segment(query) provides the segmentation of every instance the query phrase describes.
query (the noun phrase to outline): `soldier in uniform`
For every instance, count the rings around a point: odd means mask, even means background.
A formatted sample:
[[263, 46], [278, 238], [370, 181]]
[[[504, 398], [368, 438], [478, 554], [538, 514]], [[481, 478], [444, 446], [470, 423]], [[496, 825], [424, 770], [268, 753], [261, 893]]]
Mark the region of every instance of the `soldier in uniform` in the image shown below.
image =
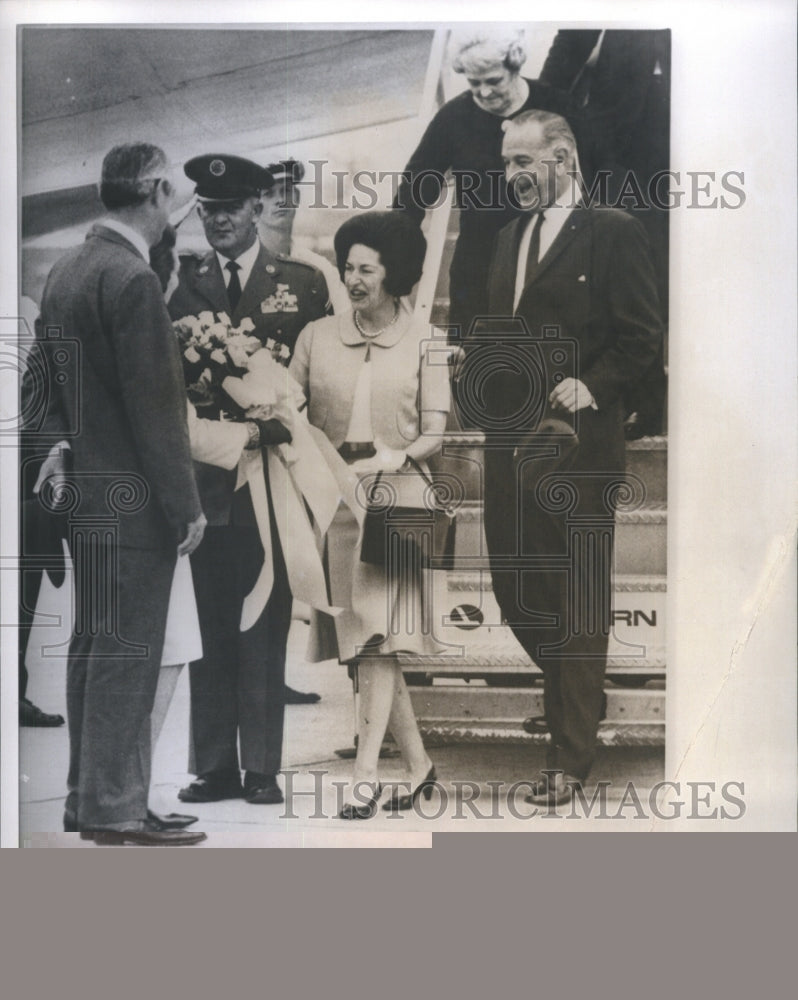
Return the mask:
[[294, 225], [300, 196], [299, 187], [305, 172], [304, 164], [291, 158], [268, 164], [267, 168], [274, 180], [273, 186], [264, 193], [263, 200], [264, 206], [259, 225], [259, 237], [264, 246], [275, 254], [285, 253], [317, 268], [324, 275], [334, 313], [346, 312], [352, 309], [348, 294], [335, 265], [323, 255], [312, 250], [294, 236]]
[[[244, 796], [250, 803], [267, 804], [284, 801], [275, 777], [280, 768], [283, 731], [286, 644], [291, 618], [291, 595], [269, 493], [274, 579], [270, 598], [255, 626], [240, 632], [242, 604], [257, 578], [264, 558], [248, 485], [235, 491], [236, 473], [197, 462], [197, 482], [209, 525], [206, 539], [194, 554], [192, 565], [203, 643], [203, 658], [191, 664], [192, 770], [198, 778], [178, 794], [182, 801], [204, 802]], [[287, 359], [303, 326], [330, 311], [325, 280], [315, 268], [284, 255], [272, 255], [258, 240], [257, 228], [262, 209], [260, 194], [272, 185], [270, 172], [249, 160], [224, 154], [209, 154], [193, 158], [183, 166], [187, 176], [195, 182], [200, 215], [211, 250], [206, 254], [181, 257], [178, 286], [168, 304], [173, 320], [207, 311], [227, 313], [235, 327], [247, 316], [254, 323], [254, 335]], [[264, 447], [290, 441], [290, 435], [277, 420], [259, 422], [259, 446]]]

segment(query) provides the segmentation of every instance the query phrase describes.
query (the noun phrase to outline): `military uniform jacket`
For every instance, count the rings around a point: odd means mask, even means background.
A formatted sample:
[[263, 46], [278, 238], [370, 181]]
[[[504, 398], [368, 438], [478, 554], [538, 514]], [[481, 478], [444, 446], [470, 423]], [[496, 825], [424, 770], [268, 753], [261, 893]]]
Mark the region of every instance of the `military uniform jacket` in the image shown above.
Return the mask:
[[[179, 285], [169, 301], [169, 311], [173, 321], [205, 311], [226, 312], [235, 327], [247, 316], [255, 324], [253, 333], [265, 344], [270, 340], [286, 345], [291, 353], [300, 332], [306, 324], [330, 313], [327, 285], [321, 273], [312, 266], [284, 255], [272, 256], [262, 245], [235, 311], [231, 309], [223, 275], [215, 250], [202, 255], [181, 255]], [[243, 495], [232, 508], [237, 473], [201, 463], [195, 463], [203, 509], [210, 525], [222, 525], [232, 522], [255, 523], [246, 489], [239, 491]]]

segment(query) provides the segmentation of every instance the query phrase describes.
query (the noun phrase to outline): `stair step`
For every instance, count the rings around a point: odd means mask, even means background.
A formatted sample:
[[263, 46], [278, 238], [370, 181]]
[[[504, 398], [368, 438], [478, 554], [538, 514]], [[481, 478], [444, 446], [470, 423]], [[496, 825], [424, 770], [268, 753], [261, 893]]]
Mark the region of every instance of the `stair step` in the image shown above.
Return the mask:
[[[483, 593], [492, 592], [493, 586], [489, 572], [478, 570], [453, 570], [448, 572], [447, 579], [448, 586], [450, 591], [468, 593], [474, 592]], [[613, 581], [613, 587], [616, 594], [625, 593], [665, 593], [667, 589], [667, 577], [659, 575], [625, 575], [616, 577]]]
[[[523, 744], [548, 744], [548, 736], [544, 734], [528, 734], [516, 724], [500, 724], [435, 722], [419, 719], [419, 728], [426, 746], [485, 743], [493, 745], [500, 744], [518, 745]], [[600, 724], [597, 735], [597, 745], [606, 747], [617, 746], [661, 747], [665, 745], [665, 722], [641, 724], [634, 723]]]
[[[414, 711], [428, 722], [439, 721], [492, 724], [499, 723], [518, 725], [525, 717], [543, 715], [543, 687], [528, 689], [483, 687], [470, 684], [443, 684], [426, 687], [410, 688]], [[658, 724], [664, 722], [665, 704], [665, 691], [661, 687], [641, 690], [623, 690], [611, 688], [607, 691], [607, 717], [603, 724], [609, 726], [625, 723], [638, 724]]]
[[[615, 570], [618, 575], [640, 575], [659, 576], [665, 574], [667, 561], [667, 509], [664, 502], [655, 502], [639, 509], [629, 511], [619, 510], [616, 514], [615, 553]], [[458, 509], [455, 542], [455, 569], [460, 570], [489, 570], [489, 564], [482, 520], [482, 505], [479, 501], [466, 503]]]
[[667, 496], [667, 437], [660, 435], [626, 442], [626, 475], [634, 475], [645, 484], [647, 502], [665, 500]]
[[[463, 447], [482, 447], [485, 441], [484, 434], [480, 431], [464, 431], [453, 428], [447, 430], [443, 436], [443, 446], [449, 445]], [[667, 435], [657, 435], [626, 442], [626, 450], [637, 452], [667, 452]]]
[[[441, 453], [433, 458], [430, 463], [434, 471], [456, 476], [461, 482], [465, 497], [472, 501], [478, 501], [482, 495], [484, 459], [483, 455], [484, 439], [481, 433], [456, 431], [456, 417], [450, 417], [449, 428], [444, 436]], [[667, 437], [657, 436], [626, 443], [626, 474], [629, 481], [637, 480], [643, 485], [637, 489], [644, 504], [665, 502], [667, 495]]]
[[[433, 654], [397, 653], [397, 660], [405, 672], [426, 674], [430, 676], [471, 678], [495, 675], [520, 675], [533, 679], [542, 673], [518, 642], [509, 628], [501, 625], [483, 626], [473, 630], [464, 630], [457, 626], [437, 626], [434, 633], [439, 641], [452, 644], [447, 651]], [[642, 678], [664, 676], [666, 664], [666, 650], [663, 643], [654, 642], [625, 645], [619, 639], [616, 631], [610, 640], [607, 662], [607, 674]]]
[[[425, 740], [452, 743], [547, 743], [547, 733], [528, 734], [520, 727], [524, 717], [543, 715], [543, 689], [496, 688], [449, 684], [426, 687], [410, 688], [413, 707]], [[659, 746], [665, 743], [665, 693], [663, 688], [642, 690], [623, 690], [611, 689], [607, 691], [607, 718], [599, 725], [598, 744], [606, 746]]]

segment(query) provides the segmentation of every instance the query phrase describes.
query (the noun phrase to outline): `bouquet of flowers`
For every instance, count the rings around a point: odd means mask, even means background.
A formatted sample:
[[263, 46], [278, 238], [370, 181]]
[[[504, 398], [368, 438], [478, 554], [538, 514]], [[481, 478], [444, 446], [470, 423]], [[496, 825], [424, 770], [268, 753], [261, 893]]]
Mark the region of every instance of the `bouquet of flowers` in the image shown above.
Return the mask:
[[227, 376], [241, 376], [248, 370], [250, 357], [262, 348], [261, 340], [250, 334], [254, 327], [252, 320], [246, 317], [238, 327], [233, 327], [227, 314], [205, 311], [196, 316], [186, 316], [175, 322], [174, 327], [180, 344], [188, 398], [198, 410], [213, 407], [217, 413], [229, 415], [239, 420], [243, 417], [221, 387]]
[[[288, 346], [270, 338], [263, 342], [251, 333], [255, 328], [251, 318], [244, 318], [238, 327], [233, 327], [227, 314], [205, 311], [196, 316], [186, 316], [175, 322], [174, 327], [180, 343], [188, 397], [199, 413], [237, 421], [249, 419], [278, 419], [291, 430], [293, 418], [304, 402], [303, 393], [285, 369], [291, 357]], [[283, 448], [284, 458], [289, 459], [291, 449]]]
[[333, 615], [339, 611], [328, 604], [324, 572], [317, 549], [316, 533], [325, 534], [342, 498], [358, 517], [359, 510], [348, 468], [322, 432], [310, 427], [304, 412], [304, 392], [286, 368], [291, 355], [287, 345], [253, 336], [254, 324], [247, 317], [234, 329], [227, 314], [207, 311], [178, 320], [174, 325], [180, 343], [187, 391], [200, 416], [238, 420], [279, 420], [291, 433], [292, 443], [244, 451], [239, 462], [236, 489], [248, 483], [264, 554], [263, 566], [253, 589], [243, 603], [241, 629], [246, 630], [258, 619], [270, 595], [274, 578], [271, 551], [270, 513], [263, 467], [267, 465], [272, 493], [282, 500], [275, 513], [293, 597]]

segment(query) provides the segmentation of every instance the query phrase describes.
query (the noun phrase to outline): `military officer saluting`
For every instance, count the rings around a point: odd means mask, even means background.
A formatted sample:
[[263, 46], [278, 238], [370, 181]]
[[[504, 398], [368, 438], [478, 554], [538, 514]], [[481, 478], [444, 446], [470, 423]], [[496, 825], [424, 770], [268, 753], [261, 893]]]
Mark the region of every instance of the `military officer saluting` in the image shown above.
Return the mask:
[[[240, 797], [258, 805], [283, 801], [276, 777], [280, 769], [283, 733], [285, 660], [292, 602], [283, 555], [271, 509], [271, 540], [274, 580], [271, 595], [257, 622], [245, 631], [239, 631], [243, 601], [256, 582], [264, 556], [248, 484], [236, 490], [236, 472], [196, 462], [197, 484], [209, 526], [203, 544], [195, 551], [192, 566], [203, 642], [203, 658], [191, 664], [192, 769], [198, 778], [178, 794], [183, 801], [201, 802]], [[227, 314], [235, 327], [247, 316], [254, 323], [254, 335], [287, 359], [303, 326], [329, 312], [327, 288], [323, 276], [312, 266], [268, 251], [258, 240], [257, 227], [262, 210], [260, 195], [274, 183], [270, 172], [250, 160], [228, 154], [209, 154], [193, 158], [184, 165], [185, 174], [195, 182], [198, 210], [211, 251], [206, 254], [181, 256], [178, 286], [168, 302], [169, 312], [174, 320], [208, 311]], [[259, 438], [252, 445], [264, 447], [290, 441], [290, 435], [277, 420], [259, 423]]]

